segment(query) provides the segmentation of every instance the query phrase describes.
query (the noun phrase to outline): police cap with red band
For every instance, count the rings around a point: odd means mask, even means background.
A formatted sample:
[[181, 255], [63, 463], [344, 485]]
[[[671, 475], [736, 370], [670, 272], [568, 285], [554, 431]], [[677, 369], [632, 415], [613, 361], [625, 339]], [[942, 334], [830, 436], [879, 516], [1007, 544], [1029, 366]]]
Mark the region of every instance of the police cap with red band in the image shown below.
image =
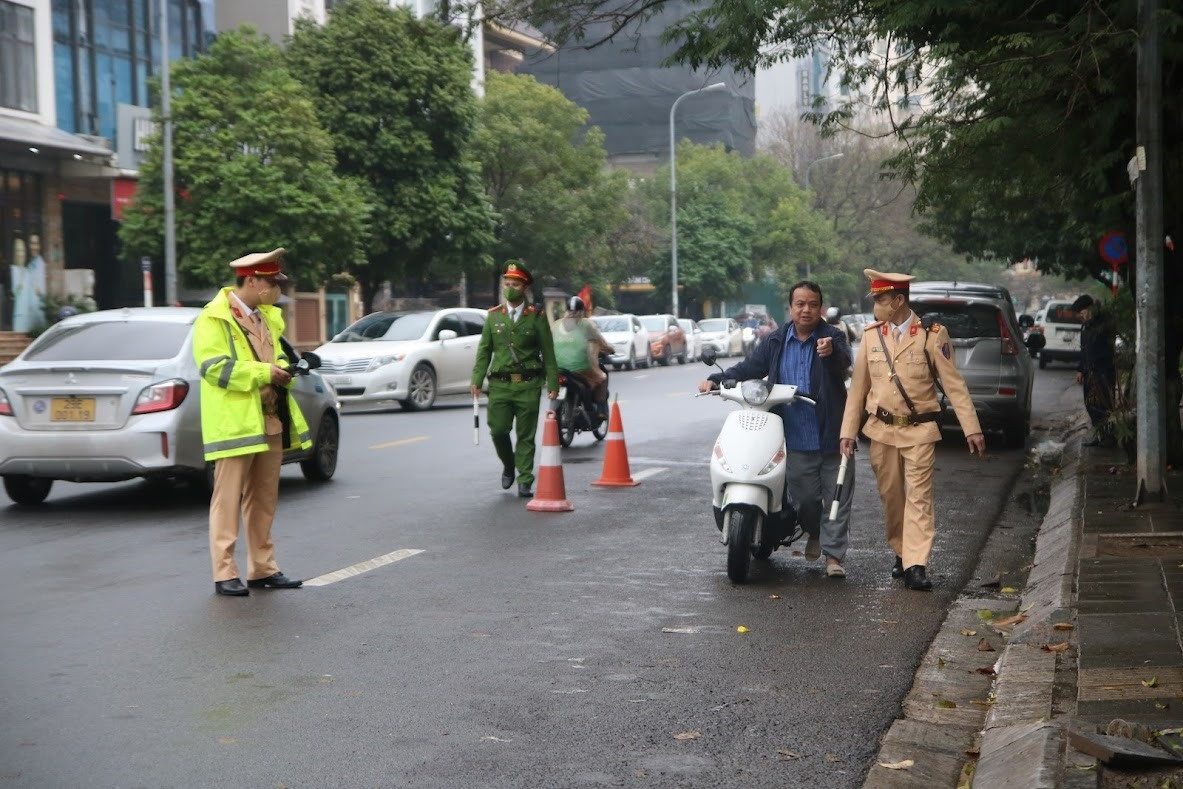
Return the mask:
[[527, 269], [518, 260], [512, 260], [506, 262], [506, 267], [503, 277], [518, 279], [528, 285], [532, 283], [533, 279]]
[[870, 291], [869, 295], [873, 297], [878, 294], [890, 291], [899, 291], [907, 294], [909, 290], [909, 283], [916, 278], [912, 275], [880, 272], [872, 269], [864, 269], [864, 275], [870, 279]]
[[252, 276], [273, 278], [281, 281], [287, 279], [281, 268], [280, 259], [285, 252], [285, 248], [276, 248], [270, 252], [264, 253], [252, 253], [239, 258], [229, 264], [235, 271], [235, 277], [245, 277]]

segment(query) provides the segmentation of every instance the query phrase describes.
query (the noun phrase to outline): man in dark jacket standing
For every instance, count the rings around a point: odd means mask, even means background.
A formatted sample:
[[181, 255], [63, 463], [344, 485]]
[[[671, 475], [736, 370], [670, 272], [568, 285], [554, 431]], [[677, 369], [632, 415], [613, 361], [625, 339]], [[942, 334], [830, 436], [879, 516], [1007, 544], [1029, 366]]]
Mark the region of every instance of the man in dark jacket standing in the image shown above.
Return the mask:
[[741, 380], [767, 378], [768, 384], [791, 384], [818, 400], [816, 407], [803, 402], [777, 409], [784, 422], [787, 456], [787, 488], [801, 525], [809, 536], [804, 556], [812, 561], [826, 555], [826, 575], [832, 578], [846, 577], [843, 563], [847, 547], [851, 504], [854, 485], [854, 465], [848, 466], [836, 521], [821, 521], [830, 508], [840, 462], [839, 434], [847, 397], [844, 378], [852, 360], [850, 346], [842, 330], [823, 321], [821, 288], [810, 280], [794, 284], [790, 291], [790, 322], [768, 336], [743, 361], [701, 383], [698, 390], [707, 392], [724, 379]]
[[1116, 379], [1114, 359], [1115, 330], [1110, 317], [1091, 296], [1085, 294], [1077, 298], [1070, 309], [1080, 314], [1082, 319], [1081, 338], [1081, 357], [1077, 367], [1076, 382], [1083, 385], [1084, 404], [1094, 428], [1094, 435], [1084, 446], [1097, 446], [1108, 439], [1106, 424], [1111, 408]]

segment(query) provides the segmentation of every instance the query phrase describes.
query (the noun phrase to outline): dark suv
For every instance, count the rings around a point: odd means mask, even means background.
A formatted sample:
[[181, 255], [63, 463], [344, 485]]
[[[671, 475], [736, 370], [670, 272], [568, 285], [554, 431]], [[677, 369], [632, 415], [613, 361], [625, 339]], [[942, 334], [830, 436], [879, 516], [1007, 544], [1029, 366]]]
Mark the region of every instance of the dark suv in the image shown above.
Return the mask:
[[[944, 282], [913, 282], [910, 289], [910, 306], [926, 323], [930, 319], [942, 324], [948, 331], [955, 356], [956, 367], [963, 375], [983, 429], [1001, 429], [1007, 447], [1022, 447], [1029, 432], [1034, 368], [1031, 357], [1022, 343], [1023, 334], [1008, 291], [1003, 287], [972, 283]], [[956, 425], [956, 416], [950, 406], [943, 416], [942, 425]]]

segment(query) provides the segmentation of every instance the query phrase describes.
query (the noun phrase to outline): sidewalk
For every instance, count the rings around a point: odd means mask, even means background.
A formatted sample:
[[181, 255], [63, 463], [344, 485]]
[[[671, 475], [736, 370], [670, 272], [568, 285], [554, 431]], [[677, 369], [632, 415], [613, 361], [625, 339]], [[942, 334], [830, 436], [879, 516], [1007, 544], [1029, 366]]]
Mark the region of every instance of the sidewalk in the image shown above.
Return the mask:
[[998, 663], [993, 704], [981, 733], [980, 756], [972, 779], [975, 789], [1002, 787], [1068, 787], [1183, 786], [1183, 767], [1116, 771], [1069, 745], [1069, 732], [1103, 733], [1111, 720], [1122, 719], [1150, 731], [1183, 726], [1183, 650], [1179, 616], [1183, 590], [1183, 475], [1168, 471], [1168, 500], [1132, 507], [1137, 477], [1121, 450], [1081, 446], [1081, 435], [1069, 438], [1037, 541], [1034, 563], [1018, 611], [1028, 619], [1016, 625]]

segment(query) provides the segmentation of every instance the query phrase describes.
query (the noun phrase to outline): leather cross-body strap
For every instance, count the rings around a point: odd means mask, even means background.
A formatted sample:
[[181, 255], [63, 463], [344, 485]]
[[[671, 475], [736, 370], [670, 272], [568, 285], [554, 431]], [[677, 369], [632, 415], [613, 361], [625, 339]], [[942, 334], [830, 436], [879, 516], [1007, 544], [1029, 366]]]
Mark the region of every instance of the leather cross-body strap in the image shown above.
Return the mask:
[[914, 403], [905, 390], [900, 381], [896, 372], [893, 359], [891, 355], [888, 351], [881, 331], [876, 331], [883, 352], [889, 366], [891, 380], [895, 383], [905, 402], [910, 412], [914, 415], [917, 413]]

